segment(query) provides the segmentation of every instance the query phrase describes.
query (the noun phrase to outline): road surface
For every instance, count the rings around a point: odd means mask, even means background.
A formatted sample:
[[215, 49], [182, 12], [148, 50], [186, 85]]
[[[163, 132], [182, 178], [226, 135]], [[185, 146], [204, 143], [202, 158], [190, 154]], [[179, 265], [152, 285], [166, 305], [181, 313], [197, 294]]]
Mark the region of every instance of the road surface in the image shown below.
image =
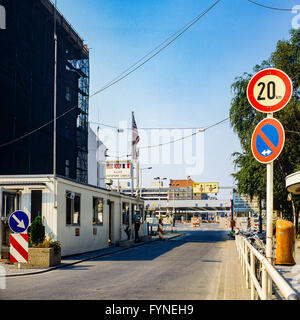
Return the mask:
[[36, 299], [40, 300], [99, 299], [104, 300], [108, 299], [127, 300], [149, 299], [162, 300], [170, 299], [179, 300], [200, 300], [216, 298], [223, 252], [227, 239], [227, 232], [220, 229], [215, 224], [206, 224], [196, 231], [192, 228], [184, 226], [185, 236], [163, 242], [157, 241], [121, 252], [42, 274], [7, 279], [7, 290], [0, 290], [0, 299]]

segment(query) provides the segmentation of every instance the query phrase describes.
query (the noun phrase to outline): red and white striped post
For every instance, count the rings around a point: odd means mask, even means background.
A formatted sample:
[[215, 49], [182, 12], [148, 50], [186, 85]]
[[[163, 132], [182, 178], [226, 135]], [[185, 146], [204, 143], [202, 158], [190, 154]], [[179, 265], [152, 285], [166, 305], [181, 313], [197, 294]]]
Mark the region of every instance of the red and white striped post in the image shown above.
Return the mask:
[[169, 218], [169, 191], [168, 189], [167, 196], [167, 215]]
[[159, 220], [159, 226], [158, 224], [159, 232], [159, 240], [164, 240], [164, 236], [163, 225], [162, 217], [160, 217]]
[[11, 234], [10, 237], [10, 260], [12, 263], [16, 263], [20, 264], [17, 266], [21, 267], [21, 263], [27, 263], [28, 261], [28, 239], [29, 237], [27, 233], [25, 234]]

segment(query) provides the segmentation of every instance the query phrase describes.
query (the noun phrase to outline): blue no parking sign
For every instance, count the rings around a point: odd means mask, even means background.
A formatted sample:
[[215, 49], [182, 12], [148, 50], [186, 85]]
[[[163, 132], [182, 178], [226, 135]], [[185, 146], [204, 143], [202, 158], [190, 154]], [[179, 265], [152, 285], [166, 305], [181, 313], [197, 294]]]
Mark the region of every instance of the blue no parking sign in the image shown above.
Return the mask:
[[283, 127], [281, 123], [277, 119], [271, 118], [266, 118], [259, 123], [255, 129], [252, 138], [251, 146], [252, 148], [252, 152], [254, 156], [259, 162], [264, 163], [269, 163], [275, 160], [280, 154], [283, 148], [285, 140], [285, 135]]

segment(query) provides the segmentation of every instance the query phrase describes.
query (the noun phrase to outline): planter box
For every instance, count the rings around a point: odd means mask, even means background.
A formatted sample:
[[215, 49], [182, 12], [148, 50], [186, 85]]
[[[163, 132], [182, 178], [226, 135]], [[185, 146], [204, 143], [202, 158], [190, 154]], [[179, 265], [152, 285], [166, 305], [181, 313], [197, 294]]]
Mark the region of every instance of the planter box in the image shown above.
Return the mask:
[[[28, 263], [22, 263], [22, 268], [45, 268], [54, 266], [61, 263], [61, 252], [57, 254], [54, 253], [54, 248], [29, 248], [28, 257]], [[17, 268], [17, 266], [19, 264], [15, 264]]]

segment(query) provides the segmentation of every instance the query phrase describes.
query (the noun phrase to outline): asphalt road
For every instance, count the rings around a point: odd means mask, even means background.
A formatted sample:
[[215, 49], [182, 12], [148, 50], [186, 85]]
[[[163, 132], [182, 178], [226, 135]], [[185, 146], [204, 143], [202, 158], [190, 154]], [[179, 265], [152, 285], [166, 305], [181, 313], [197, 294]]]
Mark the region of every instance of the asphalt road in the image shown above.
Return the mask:
[[185, 227], [186, 236], [163, 242], [158, 241], [121, 252], [42, 274], [7, 279], [7, 290], [0, 290], [0, 299], [35, 299], [39, 300], [100, 299], [132, 300], [147, 299], [164, 300], [168, 299], [181, 300], [193, 300], [216, 299], [220, 268], [223, 256], [223, 251], [227, 237], [226, 232], [219, 229], [214, 225], [207, 225], [198, 231]]

